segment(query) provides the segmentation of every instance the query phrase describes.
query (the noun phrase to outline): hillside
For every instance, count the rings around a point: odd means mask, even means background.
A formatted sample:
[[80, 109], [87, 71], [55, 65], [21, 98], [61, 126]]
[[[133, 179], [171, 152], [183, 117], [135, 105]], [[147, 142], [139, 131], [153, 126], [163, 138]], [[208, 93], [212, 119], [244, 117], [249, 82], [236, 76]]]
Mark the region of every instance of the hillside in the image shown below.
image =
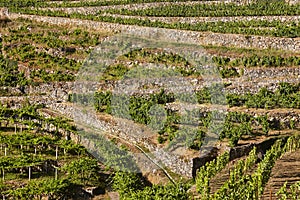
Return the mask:
[[299, 195], [299, 159], [297, 155], [300, 145], [300, 5], [298, 1], [254, 0], [247, 1], [195, 0], [188, 1], [160, 0], [94, 0], [76, 1], [0, 0], [0, 163], [1, 173], [0, 190], [2, 199], [208, 199], [297, 199]]

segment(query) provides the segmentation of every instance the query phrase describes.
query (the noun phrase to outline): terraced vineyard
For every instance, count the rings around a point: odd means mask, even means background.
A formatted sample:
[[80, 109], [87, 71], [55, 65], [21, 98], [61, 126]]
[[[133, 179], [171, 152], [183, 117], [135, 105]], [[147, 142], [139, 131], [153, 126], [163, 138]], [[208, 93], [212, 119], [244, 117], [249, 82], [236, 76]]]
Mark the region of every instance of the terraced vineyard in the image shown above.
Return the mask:
[[0, 198], [9, 199], [210, 199], [299, 199], [300, 193], [299, 157], [300, 139], [300, 3], [296, 0], [251, 0], [245, 1], [197, 0], [185, 1], [163, 0], [156, 1], [150, 0], [96, 0], [76, 1], [0, 0], [0, 165], [1, 171]]

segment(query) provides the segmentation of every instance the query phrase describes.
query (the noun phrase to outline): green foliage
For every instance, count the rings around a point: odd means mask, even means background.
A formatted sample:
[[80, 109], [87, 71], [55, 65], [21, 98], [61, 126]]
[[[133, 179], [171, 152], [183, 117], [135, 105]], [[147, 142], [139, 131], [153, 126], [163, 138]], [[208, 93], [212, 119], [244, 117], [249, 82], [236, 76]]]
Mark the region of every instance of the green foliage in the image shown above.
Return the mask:
[[239, 73], [238, 73], [236, 68], [235, 68], [229, 67], [231, 68], [225, 68], [221, 70], [220, 71], [221, 77], [223, 78], [238, 77], [240, 76]]
[[[223, 132], [221, 133], [225, 135], [225, 137], [229, 139], [229, 143], [231, 147], [237, 146], [238, 142], [243, 135], [249, 135], [253, 132], [251, 132], [251, 128], [250, 123], [243, 123], [239, 125], [234, 125], [230, 123], [229, 123], [225, 125], [225, 128]], [[222, 137], [219, 138], [222, 139]]]
[[196, 96], [198, 101], [198, 103], [202, 104], [207, 103], [211, 103], [211, 99], [210, 88], [208, 87], [204, 87], [204, 88], [196, 92]]
[[209, 200], [210, 198], [210, 187], [209, 183], [211, 179], [212, 178], [226, 166], [229, 161], [229, 154], [230, 153], [226, 152], [225, 153], [219, 156], [215, 159], [213, 161], [209, 162], [206, 163], [205, 166], [202, 166], [197, 173], [195, 181], [196, 181], [196, 186], [197, 192], [199, 192], [201, 196], [201, 199], [205, 200], [205, 199]]
[[188, 188], [186, 184], [178, 184], [174, 185], [165, 185], [167, 186], [154, 185], [150, 187], [146, 187], [142, 190], [137, 191], [126, 196], [125, 197], [124, 199], [137, 200], [141, 200], [145, 199], [150, 200], [159, 200], [163, 199], [170, 200], [176, 199], [177, 200], [185, 200], [190, 198], [188, 191], [187, 193]]
[[136, 61], [152, 63], [159, 63], [163, 64], [167, 66], [173, 66], [175, 67], [174, 72], [178, 72], [184, 76], [195, 75], [199, 75], [200, 71], [197, 71], [195, 67], [190, 65], [190, 64], [186, 59], [179, 55], [175, 53], [171, 52], [162, 52], [157, 50], [151, 49], [138, 49], [132, 51], [120, 58], [121, 59], [126, 59], [132, 61]]
[[226, 116], [223, 128], [220, 134], [219, 139], [222, 140], [226, 138], [228, 138], [231, 145], [232, 146], [236, 146], [239, 140], [242, 136], [247, 135], [251, 136], [254, 135], [253, 129], [253, 125], [256, 124], [256, 126], [260, 128], [261, 132], [262, 133], [266, 135], [267, 135], [270, 129], [276, 130], [278, 128], [276, 123], [273, 123], [268, 120], [267, 115], [255, 117], [245, 113], [235, 112], [229, 112]]
[[9, 170], [12, 169], [25, 167], [34, 166], [42, 163], [43, 159], [42, 157], [30, 155], [29, 154], [25, 154], [18, 157], [14, 156], [9, 156], [1, 157], [0, 160], [1, 165], [1, 169]]
[[[80, 51], [82, 51], [75, 47], [88, 48], [91, 46], [95, 46], [99, 44], [99, 39], [101, 35], [96, 33], [90, 33], [81, 29], [75, 29], [74, 32], [71, 30], [67, 30], [62, 27], [58, 26], [53, 26], [49, 27], [39, 23], [35, 24], [29, 20], [25, 20], [18, 19], [17, 21], [22, 23], [22, 26], [15, 28], [13, 27], [8, 29], [10, 34], [2, 36], [6, 43], [5, 48], [9, 48], [10, 46], [22, 41], [23, 45], [21, 46], [27, 46], [33, 42], [37, 44], [41, 44], [43, 46], [57, 50], [61, 50], [64, 54], [68, 55]], [[67, 40], [61, 38], [66, 38], [67, 36], [68, 40]], [[36, 29], [39, 32], [35, 32]]]
[[300, 183], [299, 181], [289, 186], [289, 188], [287, 188], [287, 182], [280, 188], [276, 194], [277, 195], [279, 200], [286, 200], [288, 199], [295, 200], [299, 199], [300, 193]]
[[128, 67], [124, 66], [126, 65], [119, 64], [117, 65], [109, 65], [101, 76], [101, 80], [118, 80], [122, 79], [122, 78], [127, 71], [129, 71]]
[[5, 192], [5, 196], [6, 195], [15, 199], [29, 199], [40, 198], [44, 196], [48, 196], [49, 199], [60, 199], [68, 195], [69, 194], [70, 196], [70, 192], [69, 192], [74, 185], [67, 179], [53, 180], [55, 179], [46, 179], [44, 180], [34, 180], [29, 183], [29, 184], [22, 188], [12, 189]]
[[206, 135], [206, 133], [202, 130], [196, 128], [182, 127], [175, 132], [173, 137], [174, 137], [170, 142], [168, 146], [171, 147], [174, 145], [183, 145], [188, 148], [196, 150], [200, 150], [201, 146], [202, 146], [203, 140]]
[[[34, 10], [26, 8], [19, 8], [12, 11], [28, 14], [41, 15], [48, 16], [65, 17], [85, 19], [121, 24], [154, 27], [174, 29], [188, 30], [197, 31], [210, 31], [220, 33], [244, 34], [249, 35], [259, 35], [281, 37], [299, 37], [300, 32], [299, 30], [300, 24], [291, 23], [278, 21], [271, 21], [255, 20], [245, 21], [223, 22], [220, 21], [216, 22], [202, 22], [195, 24], [183, 23], [177, 22], [171, 23], [167, 23], [159, 21], [152, 21], [148, 19], [128, 18], [115, 17], [102, 15], [85, 15], [76, 13], [68, 14], [64, 12], [60, 11], [40, 10]], [[279, 10], [280, 13], [284, 12], [286, 15], [286, 11]], [[300, 10], [296, 6], [291, 9], [295, 9]], [[266, 27], [266, 29], [261, 29], [261, 27]], [[216, 13], [215, 10], [211, 13]], [[199, 5], [205, 5], [204, 3]]]
[[51, 124], [57, 128], [61, 128], [68, 132], [72, 132], [76, 135], [76, 128], [72, 125], [68, 123], [70, 121], [60, 117], [52, 118], [53, 117], [46, 118], [39, 114], [37, 110], [37, 109], [42, 108], [43, 108], [43, 105], [32, 105], [24, 103], [20, 109], [14, 109], [10, 108], [6, 105], [4, 105], [0, 104], [0, 116], [2, 120], [12, 121], [14, 123], [19, 123], [25, 125], [30, 125], [40, 127], [39, 123], [34, 122], [34, 120], [40, 122], [44, 123]]
[[138, 16], [148, 16], [171, 17], [212, 17], [235, 16], [251, 16], [288, 15], [299, 15], [300, 5], [289, 5], [283, 2], [264, 2], [260, 1], [260, 2], [247, 5], [238, 5], [235, 3], [221, 3], [209, 4], [181, 5], [174, 5], [162, 6], [144, 9], [136, 10], [130, 9], [122, 9], [118, 10], [114, 9], [107, 11], [114, 14], [133, 15]]
[[24, 0], [26, 1], [18, 0], [13, 0], [9, 1], [1, 0], [0, 3], [0, 7], [33, 7], [31, 6], [35, 7], [40, 5], [39, 0]]
[[[8, 2], [4, 0], [0, 0], [0, 6], [7, 7], [17, 8], [22, 7], [74, 7], [101, 6], [118, 5], [122, 5], [138, 3], [142, 3], [163, 2], [179, 2], [183, 1], [184, 3], [184, 0], [114, 0], [94, 1], [82, 1], [76, 2], [68, 1], [68, 0], [58, 3], [54, 1], [50, 1], [48, 0], [44, 1], [34, 0], [21, 0], [23, 1], [17, 0], [13, 0]], [[194, 1], [199, 1], [197, 0], [191, 0]]]
[[[259, 163], [255, 172], [251, 175], [245, 174], [241, 176], [240, 174], [237, 179], [236, 176], [231, 176], [234, 181], [230, 181], [226, 182], [218, 192], [214, 194], [214, 199], [224, 199], [228, 198], [233, 199], [245, 198], [250, 199], [255, 199], [259, 198], [259, 196], [263, 194], [264, 188], [270, 177], [272, 169], [275, 164], [276, 160], [282, 156], [285, 152], [290, 151], [294, 151], [300, 148], [299, 141], [299, 135], [295, 135], [290, 137], [289, 137], [286, 143], [281, 139], [275, 142], [275, 144], [268, 150], [264, 156], [263, 160]], [[286, 192], [284, 185], [283, 188], [277, 193], [282, 194], [282, 198], [284, 199]], [[254, 159], [252, 163], [251, 161], [247, 166], [253, 165]], [[238, 166], [242, 166], [240, 163]], [[241, 169], [244, 167], [238, 167]], [[242, 172], [239, 169], [238, 172]], [[254, 154], [251, 155], [254, 156]]]
[[209, 103], [222, 105], [226, 104], [225, 96], [224, 96], [223, 92], [224, 88], [223, 84], [218, 83], [214, 83], [209, 86], [206, 86], [202, 89], [195, 92], [198, 103], [202, 104], [205, 103]]
[[88, 132], [80, 132], [81, 139], [83, 143], [88, 142], [94, 146], [89, 146], [89, 152], [102, 163], [106, 166], [109, 167], [113, 168], [118, 171], [129, 172], [138, 172], [139, 170], [132, 156], [125, 150], [121, 148], [119, 148], [112, 142], [106, 139], [101, 135], [94, 133]]
[[[1, 197], [11, 199], [40, 199], [46, 196], [50, 199], [59, 199], [74, 196], [74, 189], [82, 186], [91, 185], [103, 186], [103, 182], [100, 179], [101, 172], [97, 160], [87, 157], [85, 148], [68, 140], [62, 139], [58, 133], [53, 135], [47, 128], [51, 124], [52, 127], [59, 127], [63, 131], [76, 133], [74, 127], [66, 120], [62, 118], [45, 118], [38, 113], [37, 109], [42, 106], [25, 104], [21, 108], [15, 109], [10, 108], [6, 105], [0, 105], [0, 110], [1, 128], [3, 128], [3, 123], [8, 122], [0, 135], [0, 145], [2, 150], [0, 152], [0, 168], [4, 183], [5, 188], [0, 184]], [[59, 173], [63, 178], [57, 180], [46, 176], [52, 176], [54, 168], [59, 168], [56, 163], [61, 161], [65, 164], [62, 168], [58, 169]], [[29, 172], [29, 168], [31, 172], [31, 180], [27, 183], [24, 179]], [[62, 148], [69, 155], [60, 160], [62, 154]], [[58, 152], [58, 162], [54, 155], [57, 148]], [[16, 124], [16, 133], [10, 133], [14, 127]], [[21, 124], [23, 128], [21, 133], [19, 132]], [[10, 183], [13, 176], [13, 188]], [[73, 159], [75, 154], [78, 159]], [[22, 187], [18, 186], [22, 182]], [[31, 128], [34, 128], [34, 134]], [[24, 177], [24, 170], [26, 173]]]
[[63, 171], [67, 173], [70, 180], [75, 183], [79, 185], [81, 184], [86, 185], [87, 183], [94, 184], [98, 182], [100, 178], [99, 177], [100, 168], [98, 165], [97, 160], [92, 158], [84, 157], [85, 158], [80, 158], [69, 163], [64, 165], [61, 169]]
[[271, 55], [259, 56], [255, 54], [248, 57], [238, 58], [234, 60], [230, 61], [232, 60], [225, 58], [218, 58], [220, 59], [224, 59], [227, 61], [224, 61], [224, 65], [234, 66], [253, 67], [282, 67], [295, 66], [299, 66], [300, 64], [300, 58], [296, 56], [285, 57], [277, 56], [269, 56]]
[[160, 134], [157, 139], [158, 143], [161, 144], [165, 142], [166, 141]]
[[113, 189], [118, 191], [122, 198], [125, 199], [126, 195], [129, 195], [134, 192], [143, 188], [143, 183], [141, 182], [141, 178], [136, 173], [132, 172], [128, 172], [116, 171], [113, 177], [113, 186], [112, 184]]
[[244, 160], [240, 160], [236, 163], [234, 167], [230, 172], [230, 176], [228, 180], [223, 184], [224, 185], [209, 198], [214, 199], [219, 199], [222, 197], [226, 197], [230, 199], [235, 199], [235, 197], [233, 197], [237, 194], [231, 194], [234, 193], [238, 193], [238, 191], [233, 190], [235, 189], [239, 189], [233, 187], [234, 189], [228, 191], [228, 188], [232, 188], [232, 186], [242, 178], [246, 173], [249, 170], [255, 165], [257, 158], [256, 152], [256, 148], [254, 147], [250, 152], [246, 159]]
[[[216, 56], [212, 57], [212, 62], [219, 68], [219, 72], [222, 78], [239, 77], [240, 75], [237, 70], [237, 67], [287, 67], [296, 66], [300, 65], [300, 58], [296, 56], [285, 57], [279, 56], [267, 56], [269, 55], [259, 56], [255, 54], [250, 56], [241, 58], [237, 58], [232, 60], [228, 57], [220, 57]], [[164, 64], [168, 66], [175, 66], [175, 71], [178, 72], [184, 76], [204, 76], [206, 70], [196, 69], [196, 67], [191, 65], [187, 60], [182, 57], [178, 55], [173, 53], [157, 52], [151, 49], [139, 49], [130, 52], [127, 54], [119, 58], [121, 60], [125, 59], [125, 60], [155, 63], [160, 63]], [[119, 80], [130, 69], [126, 66], [118, 64], [120, 65], [112, 65], [107, 68], [102, 76], [102, 80]], [[204, 56], [203, 59], [209, 60], [209, 58]]]
[[[163, 2], [184, 2], [184, 0], [104, 0], [106, 1], [102, 1], [88, 2], [84, 1], [72, 3], [73, 2], [65, 2], [61, 4], [53, 4], [55, 5], [49, 4], [55, 7], [73, 7], [92, 6], [99, 6], [118, 5], [122, 5], [140, 3], [144, 3]], [[191, 0], [194, 1], [199, 1], [197, 0]]]
[[10, 86], [14, 87], [19, 86], [19, 87], [23, 86], [27, 84], [27, 80], [24, 75], [24, 73], [19, 71], [17, 63], [11, 60], [7, 59], [5, 59], [0, 53], [0, 86]]
[[300, 90], [300, 84], [293, 84], [282, 82], [281, 84], [280, 82], [278, 89], [274, 92], [270, 91], [265, 88], [261, 88], [259, 92], [255, 94], [250, 94], [241, 95], [233, 94], [227, 95], [227, 101], [230, 107], [231, 106], [239, 106], [246, 105], [247, 107], [256, 108], [263, 108], [267, 109], [280, 108], [300, 108], [300, 94], [299, 96]]
[[68, 153], [74, 155], [79, 155], [84, 153], [85, 151], [86, 153], [86, 149], [82, 146], [78, 144], [75, 144], [73, 141], [69, 140], [60, 140], [55, 144], [58, 144], [60, 148], [62, 148], [63, 149], [65, 154]]
[[43, 69], [38, 69], [40, 70], [35, 70], [31, 71], [30, 76], [30, 78], [34, 80], [37, 79], [41, 81], [42, 82], [53, 82], [58, 81], [56, 82], [69, 81], [74, 81], [75, 77], [73, 74], [68, 74], [58, 70], [59, 71], [55, 71], [52, 73], [50, 73]]
[[287, 141], [285, 145], [284, 150], [286, 152], [292, 152], [300, 148], [300, 135], [292, 135], [294, 136], [290, 136]]
[[[38, 70], [34, 70], [31, 74], [31, 78], [38, 77], [46, 80], [50, 78], [51, 74], [47, 76], [50, 73], [44, 70], [56, 70], [56, 72], [51, 75], [55, 77], [63, 76], [62, 72], [63, 72], [67, 74], [65, 75], [69, 78], [70, 74], [65, 72], [68, 70], [73, 71], [77, 71], [81, 65], [81, 63], [71, 59], [66, 58], [62, 58], [48, 54], [45, 52], [41, 52], [37, 53], [35, 47], [29, 44], [24, 43], [15, 48], [11, 48], [6, 50], [6, 54], [10, 57], [19, 62], [28, 63], [32, 67], [38, 67], [42, 69]], [[59, 80], [58, 78], [55, 79]]]
[[[46, 25], [41, 23], [36, 23], [29, 20], [19, 19], [14, 23], [19, 23], [22, 25], [16, 27], [15, 24], [7, 28], [2, 36], [3, 40], [3, 51], [6, 57], [17, 62], [30, 68], [28, 81], [22, 72], [18, 74], [24, 82], [23, 84], [34, 84], [42, 82], [65, 81], [74, 81], [76, 72], [78, 71], [82, 64], [81, 59], [85, 58], [91, 50], [90, 47], [98, 45], [103, 34], [93, 33], [78, 29], [73, 34], [73, 31], [64, 29], [63, 27]], [[17, 84], [18, 80], [11, 80], [7, 78], [5, 81]], [[14, 76], [15, 72], [7, 71], [8, 76]], [[6, 33], [7, 30], [10, 33]]]
[[110, 91], [105, 91], [107, 92], [96, 92], [94, 97], [95, 101], [95, 109], [100, 112], [112, 113], [111, 112], [111, 99], [112, 95]]
[[[95, 106], [96, 110], [119, 116], [120, 117], [131, 119], [136, 122], [148, 125], [155, 131], [157, 131], [159, 135], [158, 142], [163, 143], [167, 138], [171, 141], [176, 138], [170, 145], [179, 141], [182, 142], [184, 141], [184, 145], [190, 148], [195, 149], [199, 149], [202, 144], [202, 140], [205, 134], [204, 131], [195, 129], [183, 129], [179, 130], [177, 125], [180, 121], [180, 116], [174, 112], [166, 109], [166, 116], [158, 110], [153, 110], [155, 106], [160, 105], [164, 105], [167, 103], [173, 102], [174, 98], [173, 94], [167, 94], [163, 89], [159, 93], [142, 96], [131, 96], [130, 98], [126, 97], [122, 101], [120, 96], [112, 96], [111, 92], [97, 92], [95, 95]], [[111, 105], [112, 99], [116, 105]], [[113, 110], [117, 110], [117, 113], [111, 111]], [[125, 110], [127, 106], [129, 110]], [[125, 103], [130, 105], [123, 105]], [[122, 105], [118, 105], [122, 103]]]
[[169, 184], [165, 186], [158, 185], [146, 186], [141, 180], [141, 176], [140, 178], [138, 174], [130, 172], [124, 172], [118, 171], [114, 174], [113, 181], [113, 186], [112, 184], [113, 189], [119, 192], [121, 199], [127, 199], [125, 200], [133, 199], [131, 200], [140, 199], [156, 200], [165, 199], [169, 199], [171, 200], [176, 199], [181, 200], [189, 199], [188, 191], [187, 193], [188, 188], [187, 184], [179, 184], [171, 185]]
[[[125, 116], [129, 117], [127, 113], [129, 113], [131, 119], [136, 122], [144, 124], [148, 124], [151, 122], [150, 109], [153, 106], [157, 104], [161, 104], [163, 105], [170, 102], [174, 101], [174, 94], [167, 94], [163, 89], [159, 93], [155, 94], [151, 94], [147, 96], [130, 96], [132, 97], [113, 96], [111, 92], [97, 92], [94, 97], [95, 107], [97, 111], [111, 113], [113, 109], [114, 110], [119, 112], [112, 113], [116, 115], [123, 117]], [[128, 110], [124, 110], [124, 113], [119, 110], [124, 108], [128, 107]], [[124, 104], [130, 104], [128, 105], [118, 105], [123, 103]], [[114, 101], [112, 105], [112, 100]]]
[[[159, 135], [159, 143], [162, 143], [168, 139], [170, 143], [169, 147], [179, 143], [193, 149], [198, 149], [200, 148], [207, 128], [213, 128], [215, 133], [219, 134], [219, 139], [229, 139], [230, 146], [236, 146], [243, 135], [244, 136], [254, 136], [253, 125], [257, 126], [256, 131], [267, 135], [271, 129], [276, 130], [282, 128], [278, 125], [279, 121], [269, 121], [267, 116], [262, 116], [254, 117], [245, 113], [229, 112], [227, 116], [221, 116], [223, 113], [213, 113], [201, 114], [198, 110], [186, 111], [188, 113], [179, 115], [179, 114], [171, 110], [167, 110], [166, 114], [166, 119], [159, 121], [165, 125], [154, 128], [153, 130], [157, 131]], [[113, 102], [121, 105], [114, 105], [113, 109], [118, 111], [118, 116], [129, 119], [142, 124], [151, 125], [151, 122], [156, 120], [151, 116], [150, 109], [155, 105], [163, 105], [168, 102], [172, 102], [174, 97], [170, 94], [166, 96], [162, 90], [160, 93], [154, 94], [147, 96], [136, 96], [126, 97], [118, 102], [114, 100]], [[298, 85], [293, 85], [285, 83], [280, 83], [279, 90], [273, 93], [267, 90], [263, 89], [257, 94], [253, 95], [239, 95], [231, 94], [227, 95], [227, 100], [231, 106], [236, 105], [241, 106], [249, 103], [252, 99], [261, 105], [262, 105], [267, 101], [263, 98], [271, 99], [270, 95], [294, 95], [293, 92], [298, 92]], [[212, 94], [219, 99], [214, 99], [214, 103], [222, 103], [222, 98], [218, 97], [218, 91], [222, 90], [222, 86], [214, 85], [209, 88], [206, 87], [195, 93], [199, 103], [211, 103]], [[112, 98], [121, 99], [118, 96], [112, 97], [111, 92], [100, 92], [95, 95], [96, 109], [101, 112], [106, 112], [110, 114], [117, 114], [112, 112], [111, 103]], [[191, 125], [195, 128], [179, 128], [179, 123], [182, 124]], [[221, 124], [211, 124], [221, 119], [225, 119], [225, 122]], [[203, 126], [204, 129], [200, 130], [197, 126]], [[291, 126], [295, 128], [292, 121]], [[260, 96], [255, 100], [255, 96]]]

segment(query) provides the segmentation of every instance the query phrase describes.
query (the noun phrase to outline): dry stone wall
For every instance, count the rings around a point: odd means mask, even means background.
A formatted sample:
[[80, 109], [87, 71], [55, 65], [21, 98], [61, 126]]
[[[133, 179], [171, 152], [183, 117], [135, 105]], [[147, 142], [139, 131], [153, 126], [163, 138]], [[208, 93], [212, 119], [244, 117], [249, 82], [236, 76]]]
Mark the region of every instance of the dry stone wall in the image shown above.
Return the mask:
[[285, 0], [286, 2], [292, 5], [297, 4], [299, 4], [300, 2], [299, 0]]
[[[141, 80], [131, 79], [124, 79], [117, 84], [112, 81], [108, 81], [103, 83], [92, 82], [88, 84], [83, 82], [62, 82], [44, 83], [37, 86], [27, 86], [22, 90], [16, 87], [1, 87], [0, 89], [1, 93], [17, 97], [13, 98], [1, 96], [1, 102], [8, 101], [13, 105], [23, 101], [27, 98], [32, 102], [38, 103], [42, 103], [46, 105], [52, 102], [66, 102], [70, 93], [90, 93], [96, 91], [100, 88], [104, 90], [110, 89], [115, 93], [119, 92], [129, 94], [127, 95], [146, 94], [159, 92], [162, 87], [168, 92], [172, 92], [176, 94], [193, 94], [195, 90], [199, 90], [211, 83], [209, 77], [190, 77], [174, 77], [166, 78], [162, 78], [140, 79]], [[272, 91], [275, 91], [278, 87], [279, 83], [284, 82], [295, 84], [300, 82], [300, 67], [251, 67], [249, 68], [245, 68], [242, 77], [222, 79], [224, 83], [230, 83], [230, 85], [223, 89], [222, 93], [229, 93], [244, 94], [249, 92], [252, 93], [257, 93], [263, 86]], [[147, 89], [143, 86], [149, 86]]]
[[[254, 36], [249, 36], [247, 37], [240, 35], [209, 33], [201, 33], [188, 31], [161, 29], [155, 29], [154, 34], [148, 31], [149, 38], [155, 38], [161, 36], [172, 41], [184, 42], [187, 40], [200, 44], [226, 45], [247, 48], [251, 47], [258, 48], [270, 48], [297, 51], [299, 51], [300, 40], [289, 38], [278, 38]], [[124, 123], [119, 122], [117, 125], [110, 124], [106, 121], [96, 120], [91, 116], [87, 118], [88, 122], [102, 130], [115, 134], [133, 143], [141, 144], [151, 151], [155, 158], [173, 171], [179, 174], [191, 177], [195, 171], [201, 164], [201, 160], [193, 158], [185, 159], [178, 155], [172, 154], [157, 146], [147, 139], [135, 133], [139, 133], [140, 127], [132, 126], [133, 127], [128, 126], [128, 122]], [[42, 101], [54, 110], [58, 111], [67, 116], [73, 117], [74, 113], [78, 114], [77, 119], [81, 119], [80, 113], [75, 111], [74, 108], [61, 103], [57, 104], [56, 101], [65, 101], [68, 94], [72, 89], [72, 83], [57, 83], [55, 84], [45, 84], [38, 87], [29, 87], [25, 89], [26, 93], [35, 94], [41, 94], [46, 93], [41, 97], [32, 95], [32, 101], [39, 100], [37, 101]], [[126, 30], [137, 35], [144, 35], [144, 30], [151, 30], [153, 29], [134, 26], [129, 26], [83, 20], [63, 18], [46, 17], [12, 14], [11, 17], [14, 18], [23, 17], [53, 24], [73, 26], [78, 26], [101, 30], [106, 29], [117, 31], [124, 31]], [[288, 124], [290, 119], [295, 119], [298, 124], [299, 122], [299, 113], [292, 111], [289, 113], [285, 112], [280, 114], [276, 113], [269, 113], [268, 116], [280, 121], [284, 124]], [[253, 71], [249, 70], [244, 71], [246, 75], [253, 74], [250, 76], [262, 76], [263, 72], [265, 77], [272, 76], [274, 77], [279, 75], [272, 70], [259, 72], [259, 70]], [[285, 78], [292, 73], [299, 76], [299, 72], [295, 69], [289, 69], [280, 71]], [[25, 99], [27, 97], [20, 97], [20, 101]], [[245, 91], [244, 88], [240, 91]]]
[[153, 160], [158, 163], [162, 163], [172, 171], [187, 177], [192, 177], [193, 159], [187, 160], [177, 155], [167, 151], [164, 149], [159, 147], [150, 141], [149, 138], [151, 135], [145, 128], [141, 126], [125, 120], [119, 119], [114, 119], [114, 122], [102, 121], [92, 113], [84, 113], [80, 110], [73, 106], [69, 106], [65, 104], [51, 104], [50, 108], [59, 112], [66, 116], [72, 117], [77, 121], [88, 124], [93, 127], [103, 132], [107, 132], [129, 141], [133, 144], [137, 144], [141, 145], [145, 147], [150, 151], [153, 156]]
[[16, 14], [12, 14], [9, 16], [13, 19], [21, 17], [51, 24], [66, 26], [78, 26], [83, 28], [87, 28], [97, 30], [106, 30], [118, 32], [124, 32], [136, 35], [140, 35], [146, 37], [157, 39], [157, 37], [162, 37], [166, 40], [178, 42], [185, 42], [194, 43], [202, 45], [231, 46], [231, 47], [248, 48], [275, 49], [294, 51], [299, 52], [300, 50], [300, 40], [296, 38], [282, 38], [274, 37], [252, 36], [247, 36], [235, 34], [225, 34], [206, 32], [200, 32], [180, 30], [162, 29], [143, 27], [127, 25], [123, 25], [111, 23], [99, 22], [88, 20], [72, 19], [68, 18], [52, 17], [39, 16]]
[[279, 79], [281, 77], [286, 77], [290, 78], [293, 77], [299, 78], [299, 82], [300, 80], [300, 68], [298, 67], [258, 67], [255, 67], [251, 68], [245, 68], [244, 71], [243, 76], [246, 77], [252, 77], [253, 79], [258, 78], [262, 79], [263, 78], [275, 78]]
[[0, 18], [3, 17], [8, 17], [9, 15], [9, 10], [6, 8], [1, 8], [0, 6]]
[[140, 3], [136, 4], [136, 3], [132, 4], [116, 5], [103, 6], [85, 7], [74, 7], [54, 8], [43, 8], [44, 10], [61, 11], [68, 13], [92, 14], [96, 14], [100, 11], [104, 11], [110, 9], [118, 9], [135, 10], [146, 9], [156, 7], [166, 6], [173, 5], [187, 5], [206, 4], [227, 3], [239, 3], [239, 1], [233, 0], [218, 0], [214, 1], [210, 0], [211, 1], [195, 1], [175, 2], [160, 2], [144, 3]]
[[[237, 112], [246, 113], [256, 118], [259, 116], [267, 116], [268, 120], [273, 124], [276, 125], [274, 124], [280, 125], [280, 129], [285, 129], [290, 128], [290, 122], [294, 120], [295, 126], [296, 127], [300, 127], [300, 110], [298, 109], [291, 109], [287, 108], [283, 109], [256, 109], [240, 107], [234, 107], [230, 108], [226, 106], [224, 106], [219, 108], [220, 111], [229, 112]], [[196, 109], [202, 114], [200, 115], [206, 115], [207, 113], [212, 111], [216, 107], [210, 107], [206, 105], [193, 105], [189, 106], [184, 104], [174, 103], [170, 103], [165, 107], [168, 109], [181, 112], [182, 109], [187, 109], [191, 110]], [[258, 128], [256, 129], [262, 128], [258, 126], [260, 125], [254, 123], [253, 125], [252, 123], [253, 128]]]
[[[162, 163], [172, 171], [181, 175], [188, 177], [195, 177], [197, 169], [202, 166], [208, 161], [213, 160], [217, 155], [218, 149], [214, 147], [210, 149], [204, 154], [200, 154], [189, 157], [184, 158], [169, 151], [167, 151], [159, 146], [153, 143], [149, 139], [149, 134], [145, 128], [128, 121], [119, 120], [117, 119], [112, 122], [103, 121], [89, 113], [90, 114], [85, 114], [76, 108], [65, 104], [52, 104], [51, 108], [65, 115], [73, 117], [77, 120], [81, 122], [87, 123], [94, 127], [106, 132], [111, 133], [134, 144], [141, 145], [149, 150], [152, 155], [153, 160], [158, 163]], [[245, 145], [228, 149], [230, 156], [230, 160], [241, 157], [247, 155], [254, 146], [258, 147], [258, 152], [264, 154], [269, 147], [275, 142], [276, 138], [271, 138], [271, 139], [264, 141], [260, 143]], [[281, 115], [275, 114], [277, 115], [273, 116], [280, 120], [280, 117], [291, 117], [295, 120], [297, 116], [298, 121], [297, 122], [299, 126], [299, 121], [300, 117], [299, 113], [292, 112]]]
[[294, 79], [284, 78], [285, 79], [280, 79], [260, 80], [253, 80], [249, 79], [248, 81], [232, 82], [232, 85], [226, 87], [226, 92], [228, 93], [243, 94], [250, 93], [254, 94], [258, 92], [261, 88], [265, 88], [269, 90], [274, 91], [278, 88], [279, 83], [283, 82], [292, 83], [297, 83], [297, 80], [298, 80], [299, 83], [299, 79]]
[[128, 19], [132, 18], [135, 19], [144, 20], [146, 19], [154, 22], [158, 21], [166, 23], [173, 23], [177, 22], [182, 23], [196, 24], [202, 22], [226, 22], [245, 21], [249, 21], [253, 20], [258, 21], [258, 20], [267, 21], [271, 21], [292, 22], [299, 22], [300, 20], [300, 16], [247, 16], [227, 17], [154, 17], [134, 16], [121, 15], [113, 14], [102, 14], [105, 16], [111, 16], [116, 18], [118, 17]]

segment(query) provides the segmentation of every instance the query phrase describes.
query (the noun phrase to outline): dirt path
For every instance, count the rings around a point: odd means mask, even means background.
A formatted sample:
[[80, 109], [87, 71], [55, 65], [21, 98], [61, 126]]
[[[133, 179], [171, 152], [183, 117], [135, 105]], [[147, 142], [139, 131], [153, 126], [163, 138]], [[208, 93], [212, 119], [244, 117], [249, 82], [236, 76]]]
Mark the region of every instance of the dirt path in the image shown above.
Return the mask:
[[[211, 179], [210, 184], [211, 190], [211, 194], [213, 194], [219, 189], [220, 189], [225, 182], [228, 181], [228, 180], [230, 176], [230, 171], [234, 169], [235, 165], [239, 159], [235, 159], [235, 160], [230, 161], [225, 168], [214, 177]], [[242, 157], [241, 159], [243, 159]]]
[[282, 158], [278, 160], [272, 170], [271, 177], [268, 182], [265, 188], [264, 193], [262, 197], [262, 200], [267, 200], [271, 199], [271, 192], [272, 194], [272, 199], [276, 199], [276, 198], [275, 194], [286, 181], [288, 182], [287, 187], [288, 187], [292, 184], [298, 181], [300, 181], [300, 150], [290, 153], [286, 153]]

